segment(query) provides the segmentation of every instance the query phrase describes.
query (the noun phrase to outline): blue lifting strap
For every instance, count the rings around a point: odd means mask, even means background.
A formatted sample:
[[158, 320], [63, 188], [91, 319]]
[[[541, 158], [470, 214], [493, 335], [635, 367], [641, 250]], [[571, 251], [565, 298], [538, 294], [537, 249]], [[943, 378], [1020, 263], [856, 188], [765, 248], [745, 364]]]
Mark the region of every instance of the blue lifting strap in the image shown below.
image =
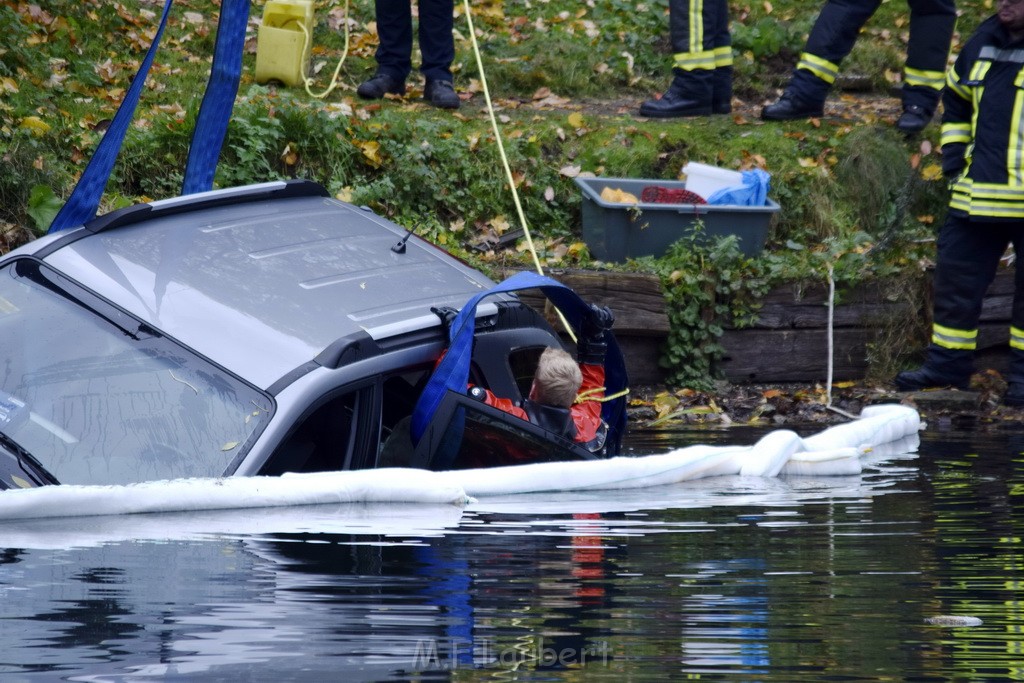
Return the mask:
[[155, 37], [140, 67], [114, 117], [68, 200], [55, 217], [47, 232], [52, 233], [80, 225], [95, 217], [101, 198], [118, 155], [125, 135], [133, 117], [143, 87], [168, 19], [173, 0], [167, 0]]
[[216, 42], [210, 76], [192, 136], [182, 189], [183, 195], [211, 190], [218, 160], [230, 119], [239, 84], [246, 29], [250, 10], [250, 0], [222, 0]]
[[[447, 391], [451, 390], [461, 394], [466, 392], [469, 378], [469, 371], [475, 327], [476, 309], [482, 299], [496, 294], [538, 288], [562, 313], [573, 328], [578, 331], [589, 307], [573, 290], [551, 278], [524, 271], [511, 276], [491, 289], [473, 296], [460, 311], [451, 324], [449, 332], [449, 348], [429, 379], [413, 411], [410, 430], [413, 442], [419, 443]], [[607, 334], [608, 347], [605, 360], [606, 394], [611, 395], [624, 390], [628, 383], [623, 356], [613, 334]], [[602, 403], [602, 417], [609, 426], [608, 444], [610, 453], [617, 452], [626, 428], [625, 396]]]

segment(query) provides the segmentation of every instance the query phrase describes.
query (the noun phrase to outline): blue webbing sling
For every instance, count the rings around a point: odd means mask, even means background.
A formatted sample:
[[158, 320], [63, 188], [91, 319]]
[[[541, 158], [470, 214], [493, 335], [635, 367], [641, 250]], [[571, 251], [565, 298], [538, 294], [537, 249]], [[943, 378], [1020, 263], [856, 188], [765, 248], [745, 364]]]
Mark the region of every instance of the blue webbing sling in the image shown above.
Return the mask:
[[111, 123], [97, 147], [69, 198], [57, 214], [48, 229], [49, 234], [83, 224], [95, 217], [101, 198], [118, 155], [125, 135], [133, 117], [140, 95], [169, 16], [173, 0], [167, 0], [153, 41], [141, 65]]
[[[497, 294], [537, 288], [560, 310], [574, 330], [579, 330], [588, 308], [587, 304], [572, 289], [548, 277], [525, 271], [511, 276], [491, 289], [473, 296], [458, 313], [449, 328], [449, 348], [429, 379], [413, 411], [410, 429], [413, 443], [418, 444], [448, 390], [463, 394], [467, 389], [475, 328], [476, 308], [484, 298]], [[607, 334], [608, 347], [605, 360], [606, 394], [611, 395], [626, 389], [628, 381], [623, 356], [613, 334]], [[602, 417], [609, 426], [609, 452], [616, 452], [624, 434], [626, 423], [625, 396], [602, 403]]]
[[[217, 162], [230, 117], [240, 78], [243, 47], [250, 6], [250, 0], [223, 0], [211, 73], [191, 141], [182, 194], [190, 194], [211, 189]], [[173, 5], [173, 0], [167, 0], [153, 41], [111, 123], [97, 147], [68, 200], [55, 217], [47, 231], [53, 233], [80, 225], [94, 218], [134, 113]]]
[[183, 195], [211, 190], [219, 156], [230, 119], [238, 89], [241, 71], [246, 28], [250, 10], [250, 0], [222, 0], [213, 60], [210, 76], [197, 119], [191, 142], [182, 189]]

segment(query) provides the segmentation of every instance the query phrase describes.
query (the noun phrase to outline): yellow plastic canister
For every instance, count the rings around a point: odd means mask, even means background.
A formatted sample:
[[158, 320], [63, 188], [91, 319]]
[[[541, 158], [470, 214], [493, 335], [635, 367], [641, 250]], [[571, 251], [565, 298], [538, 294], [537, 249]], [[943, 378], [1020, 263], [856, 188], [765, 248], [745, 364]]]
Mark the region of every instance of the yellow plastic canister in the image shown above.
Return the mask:
[[261, 23], [258, 28], [255, 80], [260, 83], [276, 80], [290, 87], [302, 84], [304, 66], [308, 64], [310, 57], [310, 46], [313, 28], [313, 0], [268, 0], [265, 6]]

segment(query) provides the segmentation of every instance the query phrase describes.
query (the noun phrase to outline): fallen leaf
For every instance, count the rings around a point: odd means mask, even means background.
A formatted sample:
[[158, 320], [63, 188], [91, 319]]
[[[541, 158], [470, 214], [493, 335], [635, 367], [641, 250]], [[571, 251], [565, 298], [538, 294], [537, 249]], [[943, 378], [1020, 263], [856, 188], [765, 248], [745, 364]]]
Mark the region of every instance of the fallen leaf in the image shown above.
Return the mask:
[[941, 165], [937, 163], [926, 164], [921, 171], [921, 176], [924, 180], [932, 181], [943, 180], [943, 175]]
[[572, 112], [568, 117], [568, 121], [570, 126], [574, 128], [582, 128], [585, 123], [584, 118], [582, 114], [578, 112]]
[[488, 225], [493, 228], [498, 235], [504, 234], [510, 228], [510, 224], [506, 219], [504, 215], [498, 215], [488, 221]]
[[372, 140], [368, 141], [356, 141], [357, 145], [361, 150], [365, 160], [374, 168], [378, 168], [382, 165], [383, 160], [379, 150], [380, 146], [378, 142]]
[[581, 170], [580, 166], [567, 165], [562, 167], [559, 171], [560, 175], [571, 178], [574, 178], [580, 175]]
[[280, 156], [281, 161], [287, 166], [293, 166], [297, 164], [298, 160], [298, 154], [292, 148], [291, 143], [288, 143]]
[[30, 130], [34, 136], [41, 136], [50, 130], [50, 126], [37, 116], [30, 116], [22, 119], [19, 125], [20, 128]]

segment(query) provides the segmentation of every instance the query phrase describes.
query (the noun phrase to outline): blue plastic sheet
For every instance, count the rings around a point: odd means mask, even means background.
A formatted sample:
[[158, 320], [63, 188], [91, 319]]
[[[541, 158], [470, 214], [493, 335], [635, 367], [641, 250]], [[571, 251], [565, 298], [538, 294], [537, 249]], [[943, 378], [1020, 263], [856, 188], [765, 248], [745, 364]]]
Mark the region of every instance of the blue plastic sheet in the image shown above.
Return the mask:
[[767, 204], [767, 195], [770, 183], [770, 174], [760, 169], [742, 171], [742, 185], [720, 189], [706, 199], [708, 204], [714, 205], [763, 206]]

